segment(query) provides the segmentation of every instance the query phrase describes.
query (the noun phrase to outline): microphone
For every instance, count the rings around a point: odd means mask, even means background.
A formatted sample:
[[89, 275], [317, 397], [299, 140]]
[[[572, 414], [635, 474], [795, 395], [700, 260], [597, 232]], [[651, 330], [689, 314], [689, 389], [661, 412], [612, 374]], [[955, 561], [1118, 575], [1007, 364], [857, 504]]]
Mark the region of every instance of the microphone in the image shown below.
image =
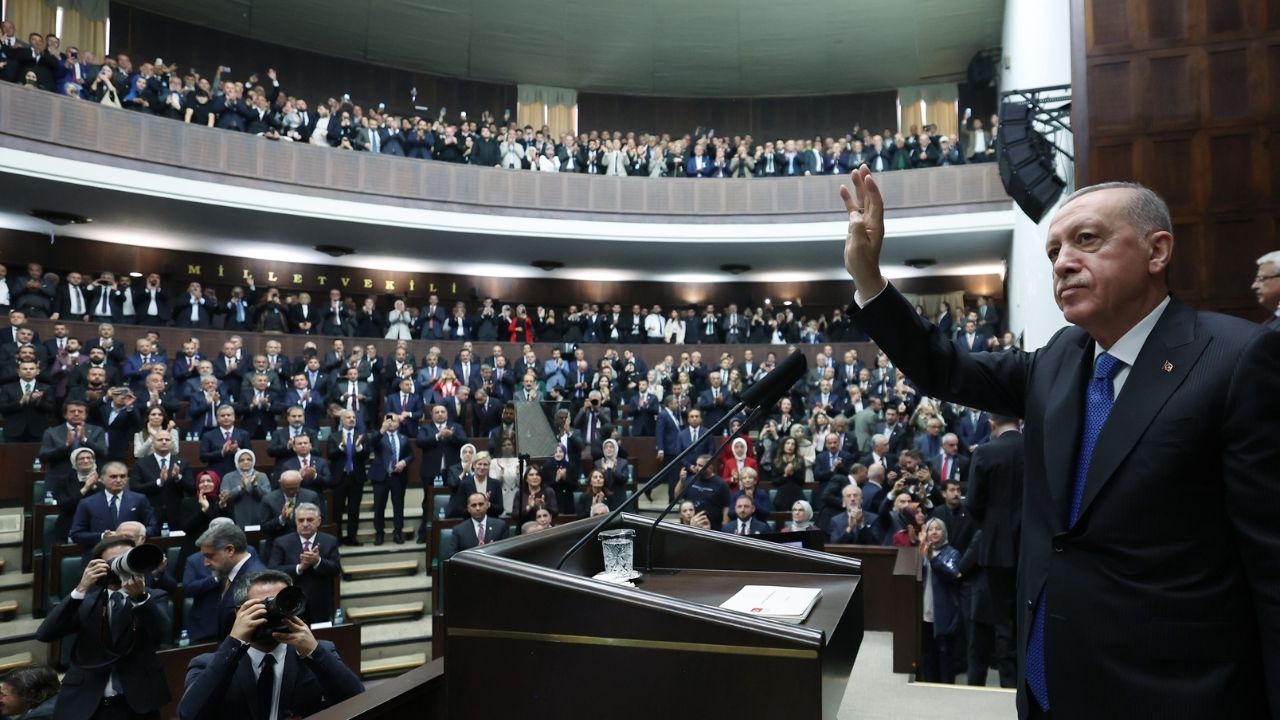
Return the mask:
[[770, 407], [781, 399], [797, 381], [803, 377], [807, 370], [807, 358], [803, 353], [797, 350], [785, 358], [759, 381], [743, 392], [740, 398], [741, 403], [747, 407], [754, 408], [762, 406]]

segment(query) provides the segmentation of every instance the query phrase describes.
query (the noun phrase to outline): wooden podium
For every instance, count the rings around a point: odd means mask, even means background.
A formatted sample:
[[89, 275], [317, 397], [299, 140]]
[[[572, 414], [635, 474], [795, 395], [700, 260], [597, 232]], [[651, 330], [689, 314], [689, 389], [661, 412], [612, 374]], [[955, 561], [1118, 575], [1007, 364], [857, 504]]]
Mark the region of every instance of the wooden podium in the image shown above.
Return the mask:
[[[834, 718], [864, 634], [859, 560], [670, 523], [661, 523], [653, 542], [653, 570], [637, 580], [634, 588], [597, 581], [590, 577], [604, 568], [600, 543], [589, 543], [559, 571], [553, 568], [560, 555], [594, 526], [594, 520], [584, 520], [457, 554], [445, 566], [448, 594], [445, 685], [450, 718], [479, 713], [520, 717], [660, 718], [665, 717]], [[805, 622], [791, 625], [721, 609], [717, 606], [748, 584], [822, 588], [822, 596]], [[635, 561], [641, 567], [653, 520], [626, 513], [608, 529], [629, 528], [636, 530]]]

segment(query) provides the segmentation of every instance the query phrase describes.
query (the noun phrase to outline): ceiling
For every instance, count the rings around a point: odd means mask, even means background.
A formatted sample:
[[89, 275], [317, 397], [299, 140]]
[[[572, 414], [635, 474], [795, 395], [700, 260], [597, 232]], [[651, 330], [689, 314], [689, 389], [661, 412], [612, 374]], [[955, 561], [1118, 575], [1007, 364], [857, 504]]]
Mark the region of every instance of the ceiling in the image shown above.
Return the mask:
[[318, 0], [125, 0], [126, 4], [188, 22], [270, 42], [383, 65], [492, 82], [546, 85], [596, 92], [683, 97], [760, 97], [863, 92], [962, 79], [972, 55], [1001, 43], [1004, 0], [624, 0]]
[[[55, 228], [27, 214], [32, 207], [88, 215], [93, 223], [55, 231], [60, 234], [118, 243], [303, 263], [499, 277], [556, 277], [609, 281], [657, 280], [666, 282], [805, 281], [848, 278], [840, 264], [843, 237], [838, 223], [829, 240], [714, 242], [701, 243], [477, 234], [391, 225], [371, 225], [222, 205], [214, 206], [171, 197], [147, 196], [95, 186], [70, 187], [56, 180], [0, 174], [0, 227], [47, 233]], [[1007, 222], [983, 224], [943, 234], [921, 231], [895, 232], [892, 218], [883, 256], [887, 275], [891, 277], [997, 273], [1009, 251], [1012, 233]], [[335, 259], [312, 249], [321, 243], [357, 247], [357, 254]], [[566, 266], [549, 274], [530, 266], [534, 260], [559, 260]], [[933, 258], [937, 264], [924, 270], [909, 269], [903, 262], [911, 258]], [[751, 271], [735, 277], [719, 269], [725, 263], [749, 264]]]

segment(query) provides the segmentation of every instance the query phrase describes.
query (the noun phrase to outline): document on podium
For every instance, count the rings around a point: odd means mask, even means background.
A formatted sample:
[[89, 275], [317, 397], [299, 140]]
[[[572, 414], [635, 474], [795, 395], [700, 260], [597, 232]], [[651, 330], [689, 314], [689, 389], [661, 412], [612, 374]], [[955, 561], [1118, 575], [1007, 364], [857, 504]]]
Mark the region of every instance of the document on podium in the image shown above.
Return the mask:
[[791, 623], [799, 623], [805, 620], [821, 595], [821, 589], [772, 586], [748, 585], [719, 606], [722, 608]]

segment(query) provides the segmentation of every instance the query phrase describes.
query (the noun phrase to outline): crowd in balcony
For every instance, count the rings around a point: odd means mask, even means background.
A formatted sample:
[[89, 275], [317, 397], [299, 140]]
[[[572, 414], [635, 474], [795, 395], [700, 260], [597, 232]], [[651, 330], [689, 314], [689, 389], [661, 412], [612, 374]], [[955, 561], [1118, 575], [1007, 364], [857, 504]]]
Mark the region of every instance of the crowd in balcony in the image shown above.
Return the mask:
[[309, 101], [286, 93], [274, 68], [235, 79], [227, 66], [219, 66], [211, 76], [160, 59], [136, 64], [127, 52], [100, 59], [75, 47], [63, 48], [57, 35], [31, 32], [24, 43], [11, 23], [5, 23], [0, 42], [0, 79], [135, 112], [288, 142], [298, 142], [353, 151], [501, 168], [617, 176], [717, 178], [785, 177], [844, 174], [864, 163], [877, 172], [994, 161], [997, 116], [991, 117], [989, 126], [974, 118], [963, 136], [942, 134], [932, 124], [902, 130], [865, 128], [851, 119], [850, 130], [839, 136], [787, 138], [718, 134], [714, 128], [699, 128], [682, 136], [633, 130], [600, 129], [556, 137], [548, 127], [519, 126], [506, 110], [501, 118], [487, 110], [469, 119], [464, 111], [454, 118], [443, 107], [434, 115], [398, 114], [381, 104], [365, 108], [346, 95]]

